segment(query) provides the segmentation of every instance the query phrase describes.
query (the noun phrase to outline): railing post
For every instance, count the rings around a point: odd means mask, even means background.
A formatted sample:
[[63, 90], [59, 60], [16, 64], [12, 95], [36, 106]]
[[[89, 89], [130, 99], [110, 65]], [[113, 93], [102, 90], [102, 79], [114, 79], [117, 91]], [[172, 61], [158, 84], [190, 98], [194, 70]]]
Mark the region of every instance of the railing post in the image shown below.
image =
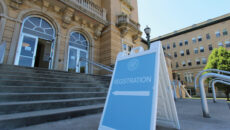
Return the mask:
[[205, 79], [212, 77], [221, 78], [221, 79], [230, 81], [230, 76], [223, 75], [214, 73], [207, 73], [203, 75], [199, 78], [199, 81], [200, 93], [202, 105], [203, 116], [206, 118], [210, 118], [208, 107], [206, 96], [205, 90], [204, 87], [204, 83]]
[[212, 88], [213, 98], [213, 102], [216, 103], [216, 95], [215, 88], [214, 84], [215, 86], [215, 81], [213, 81], [212, 84]]
[[230, 82], [227, 82], [219, 79], [217, 80], [213, 80], [212, 82], [212, 86], [213, 98], [213, 102], [216, 103], [216, 96], [215, 87], [215, 83], [217, 83], [217, 82], [225, 84], [230, 85]]

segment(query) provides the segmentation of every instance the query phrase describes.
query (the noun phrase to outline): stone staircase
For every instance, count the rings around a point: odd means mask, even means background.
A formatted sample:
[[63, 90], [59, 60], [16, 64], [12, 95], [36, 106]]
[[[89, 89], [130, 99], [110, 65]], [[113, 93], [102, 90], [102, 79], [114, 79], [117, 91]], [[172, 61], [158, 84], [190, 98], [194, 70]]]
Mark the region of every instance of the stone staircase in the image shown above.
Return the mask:
[[0, 64], [0, 129], [5, 130], [17, 128], [21, 127], [53, 121], [71, 118], [94, 113], [101, 112], [103, 108], [106, 97], [107, 92], [111, 78], [104, 76], [90, 75], [75, 73], [70, 73], [62, 71], [46, 70], [48, 69], [30, 68], [22, 67], [10, 65], [6, 65]]

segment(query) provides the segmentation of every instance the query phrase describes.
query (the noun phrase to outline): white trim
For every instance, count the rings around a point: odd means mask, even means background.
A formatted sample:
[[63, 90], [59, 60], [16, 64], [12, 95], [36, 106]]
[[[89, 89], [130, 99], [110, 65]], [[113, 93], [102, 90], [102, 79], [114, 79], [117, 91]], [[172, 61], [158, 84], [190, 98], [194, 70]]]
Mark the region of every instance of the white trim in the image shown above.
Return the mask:
[[[70, 49], [72, 49], [76, 50], [77, 54], [77, 55], [76, 59], [77, 57], [76, 62], [76, 72], [80, 73], [80, 65], [81, 67], [80, 63], [79, 59], [80, 61], [80, 52], [85, 52], [86, 54], [87, 59], [88, 57], [88, 51], [82, 49], [72, 46], [69, 45], [68, 50], [67, 66], [67, 70], [67, 72], [69, 68], [68, 67], [69, 67], [69, 63]], [[85, 72], [87, 75], [88, 71], [88, 64], [86, 61], [86, 70]]]
[[[15, 63], [13, 64], [18, 65], [19, 65], [19, 61], [21, 54], [21, 50], [24, 37], [26, 36], [32, 38], [36, 39], [35, 40], [34, 51], [33, 49], [34, 53], [33, 51], [33, 57], [31, 57], [30, 58], [32, 58], [32, 62], [31, 67], [34, 67], [35, 60], [37, 49], [38, 41], [38, 37], [28, 34], [24, 33], [23, 32], [20, 36], [20, 40], [19, 41], [17, 50], [16, 54]], [[24, 57], [25, 57], [29, 58], [29, 57], [25, 56], [22, 55]]]

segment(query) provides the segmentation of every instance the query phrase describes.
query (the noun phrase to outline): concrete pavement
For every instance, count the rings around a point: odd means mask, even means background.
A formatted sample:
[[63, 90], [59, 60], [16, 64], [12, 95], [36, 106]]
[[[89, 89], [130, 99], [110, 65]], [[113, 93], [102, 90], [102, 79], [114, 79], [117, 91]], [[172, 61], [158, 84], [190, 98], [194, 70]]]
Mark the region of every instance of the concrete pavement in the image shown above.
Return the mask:
[[[179, 119], [180, 120], [181, 130], [230, 130], [230, 109], [226, 101], [222, 100], [217, 100], [217, 103], [213, 103], [212, 100], [208, 100], [208, 102], [211, 118], [203, 118], [202, 114], [201, 105], [201, 101], [197, 99], [183, 99], [181, 100], [177, 100], [176, 103], [177, 110]], [[59, 121], [41, 124], [28, 127], [21, 128], [15, 130], [97, 130], [100, 120], [101, 114], [93, 114], [95, 115], [90, 115], [77, 118]], [[157, 130], [170, 130], [170, 129], [159, 127], [157, 127]]]

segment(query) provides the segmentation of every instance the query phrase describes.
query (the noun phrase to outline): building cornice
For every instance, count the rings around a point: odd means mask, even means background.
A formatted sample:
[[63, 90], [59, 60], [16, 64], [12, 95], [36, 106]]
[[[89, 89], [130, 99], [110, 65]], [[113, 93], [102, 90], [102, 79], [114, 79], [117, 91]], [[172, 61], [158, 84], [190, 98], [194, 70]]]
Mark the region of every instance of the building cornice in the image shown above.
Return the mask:
[[226, 21], [230, 19], [230, 13], [219, 17], [213, 18], [215, 19], [210, 19], [206, 21], [196, 24], [193, 25], [179, 30], [177, 30], [173, 32], [166, 34], [162, 36], [161, 36], [151, 39], [151, 42], [159, 41], [160, 39], [160, 41], [171, 38], [172, 37], [173, 37], [186, 33], [200, 29], [208, 26], [216, 24], [222, 22]]

